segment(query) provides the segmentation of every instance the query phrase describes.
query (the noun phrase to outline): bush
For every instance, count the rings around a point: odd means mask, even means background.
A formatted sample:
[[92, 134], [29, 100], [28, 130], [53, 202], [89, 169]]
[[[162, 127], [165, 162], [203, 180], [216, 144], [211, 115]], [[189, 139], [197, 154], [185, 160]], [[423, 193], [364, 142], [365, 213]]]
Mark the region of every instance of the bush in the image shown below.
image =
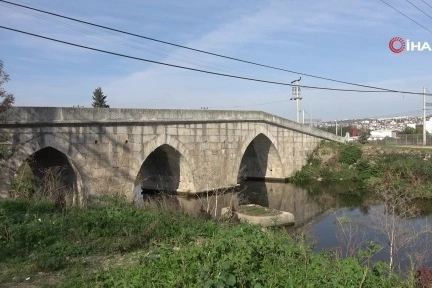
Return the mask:
[[347, 145], [341, 149], [339, 156], [339, 162], [345, 164], [351, 165], [355, 163], [360, 159], [362, 155], [362, 151], [360, 147], [358, 145], [350, 144], [351, 145]]
[[300, 171], [296, 171], [294, 175], [289, 178], [289, 182], [294, 183], [300, 184], [305, 183], [318, 178], [320, 174], [320, 168], [322, 161], [320, 158], [316, 158], [312, 156], [310, 156], [309, 155], [308, 164], [303, 167]]
[[384, 191], [386, 190], [401, 194], [409, 193], [415, 197], [425, 197], [430, 198], [432, 195], [432, 161], [424, 160], [419, 156], [410, 155], [410, 157], [399, 154], [389, 154], [378, 163], [380, 172], [379, 175], [376, 179], [371, 179], [368, 184], [369, 188], [378, 191]]
[[321, 167], [317, 166], [308, 165], [303, 167], [300, 171], [296, 171], [294, 175], [289, 178], [289, 182], [294, 183], [300, 184], [305, 183], [318, 178], [320, 174], [320, 168]]
[[359, 180], [364, 180], [368, 179], [372, 177], [378, 177], [380, 173], [380, 169], [377, 164], [373, 164], [369, 161], [365, 159], [361, 159], [356, 163], [355, 167]]
[[10, 187], [11, 191], [10, 192], [12, 198], [32, 198], [38, 189], [35, 180], [30, 178], [24, 178], [22, 179], [14, 179], [11, 184]]
[[96, 206], [86, 209], [75, 208], [64, 211], [56, 210], [55, 204], [51, 203], [26, 199], [0, 201], [0, 261], [19, 260], [25, 260], [31, 255], [47, 254], [38, 260], [38, 267], [43, 267], [47, 263], [47, 267], [63, 257], [74, 257], [102, 253], [122, 253], [132, 251], [139, 248], [143, 249], [147, 247], [154, 241], [170, 238], [178, 238], [193, 241], [195, 233], [199, 231], [205, 235], [210, 235], [218, 224], [210, 222], [205, 225], [203, 219], [187, 215], [180, 211], [167, 211], [161, 216], [159, 211], [150, 209], [146, 210], [138, 208], [120, 201], [119, 206], [111, 205], [105, 200], [101, 206]]
[[283, 233], [272, 231], [263, 232], [260, 226], [241, 225], [229, 228], [220, 227], [211, 238], [204, 239], [199, 242], [181, 243], [177, 248], [169, 244], [163, 243], [140, 259], [140, 263], [121, 267], [115, 267], [100, 274], [90, 276], [90, 279], [81, 279], [71, 284], [72, 288], [84, 285], [95, 287], [229, 287], [301, 287], [305, 286], [312, 287], [394, 287], [392, 282], [389, 278], [374, 274], [371, 269], [361, 266], [355, 258], [340, 259], [330, 254], [316, 254], [301, 240], [296, 240]]
[[47, 272], [51, 272], [60, 270], [66, 267], [66, 257], [59, 255], [43, 254], [37, 258], [36, 261], [36, 268], [39, 270]]

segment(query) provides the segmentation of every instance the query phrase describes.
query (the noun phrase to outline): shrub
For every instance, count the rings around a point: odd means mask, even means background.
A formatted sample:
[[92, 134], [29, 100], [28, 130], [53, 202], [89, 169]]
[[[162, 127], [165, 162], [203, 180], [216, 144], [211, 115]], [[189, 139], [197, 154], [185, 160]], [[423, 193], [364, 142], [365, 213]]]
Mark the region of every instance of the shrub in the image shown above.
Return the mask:
[[66, 257], [65, 257], [61, 255], [43, 254], [37, 258], [36, 261], [36, 268], [39, 270], [47, 272], [57, 271], [62, 269], [65, 268], [66, 264]]
[[379, 176], [380, 172], [380, 168], [375, 164], [373, 164], [369, 161], [365, 159], [360, 159], [356, 164], [355, 169], [357, 173], [359, 180], [365, 180], [370, 178]]
[[116, 267], [97, 275], [93, 275], [88, 279], [82, 279], [70, 284], [74, 287], [81, 287], [85, 284], [95, 287], [211, 287], [301, 287], [305, 286], [312, 287], [393, 287], [396, 283], [383, 276], [373, 274], [371, 269], [361, 266], [355, 258], [340, 259], [332, 255], [314, 253], [302, 240], [296, 240], [283, 233], [272, 231], [263, 232], [260, 227], [241, 224], [230, 228], [220, 227], [211, 238], [204, 239], [199, 242], [184, 243], [174, 248], [171, 244], [162, 243], [148, 254], [140, 258], [140, 263], [124, 267]]
[[320, 173], [319, 174], [320, 168], [316, 166], [314, 166], [308, 165], [303, 167], [300, 171], [296, 171], [294, 175], [289, 178], [289, 182], [294, 183], [300, 184], [305, 183], [318, 178]]
[[350, 144], [351, 145], [347, 145], [340, 150], [339, 158], [339, 162], [341, 163], [350, 165], [355, 163], [360, 159], [362, 155], [362, 151], [360, 147], [358, 145]]
[[35, 194], [37, 190], [37, 186], [35, 180], [33, 179], [28, 178], [25, 178], [21, 179], [14, 179], [11, 184], [10, 187], [11, 191], [10, 193], [13, 199], [14, 198], [32, 198], [34, 194]]
[[416, 276], [418, 283], [418, 287], [431, 287], [432, 285], [432, 268], [422, 267], [421, 267], [417, 270], [417, 274]]

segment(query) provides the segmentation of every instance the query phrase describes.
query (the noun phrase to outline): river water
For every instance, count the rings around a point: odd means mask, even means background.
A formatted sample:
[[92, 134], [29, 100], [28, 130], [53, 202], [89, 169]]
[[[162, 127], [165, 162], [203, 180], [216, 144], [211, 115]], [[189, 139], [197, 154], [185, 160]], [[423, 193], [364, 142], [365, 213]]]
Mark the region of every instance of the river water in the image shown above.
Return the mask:
[[[327, 186], [323, 184], [306, 187], [300, 187], [287, 183], [244, 181], [236, 192], [217, 195], [202, 195], [188, 198], [178, 197], [178, 204], [188, 211], [195, 212], [205, 209], [215, 216], [219, 216], [221, 208], [241, 204], [255, 204], [293, 213], [295, 217], [296, 225], [286, 228], [290, 233], [303, 232], [316, 251], [330, 250], [338, 253], [342, 256], [351, 255], [360, 248], [366, 249], [371, 241], [380, 245], [382, 249], [372, 257], [372, 261], [380, 260], [389, 263], [389, 242], [385, 232], [393, 219], [389, 213], [385, 213], [383, 206], [371, 197], [356, 191], [357, 187], [344, 184]], [[415, 262], [416, 267], [423, 265], [432, 266], [432, 234], [425, 230], [432, 230], [431, 203], [421, 203], [423, 212], [421, 216], [410, 219], [396, 219], [393, 231], [396, 233], [395, 250], [398, 252], [394, 261], [395, 267], [404, 270], [410, 267], [410, 259]], [[423, 231], [421, 235], [416, 234]]]

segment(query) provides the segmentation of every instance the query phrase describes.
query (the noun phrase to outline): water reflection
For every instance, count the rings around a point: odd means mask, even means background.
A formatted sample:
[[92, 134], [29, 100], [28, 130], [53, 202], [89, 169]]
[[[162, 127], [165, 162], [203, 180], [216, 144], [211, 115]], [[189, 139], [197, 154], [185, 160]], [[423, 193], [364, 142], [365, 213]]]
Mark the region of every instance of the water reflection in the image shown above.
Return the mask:
[[[359, 199], [352, 194], [348, 201], [344, 195], [349, 188], [345, 185], [333, 186], [317, 186], [299, 187], [289, 183], [254, 181], [243, 181], [239, 187], [235, 189], [220, 191], [212, 193], [204, 193], [196, 196], [186, 197], [177, 197], [178, 206], [190, 213], [197, 213], [203, 209], [210, 212], [212, 216], [220, 217], [222, 207], [230, 207], [245, 204], [255, 204], [283, 211], [289, 212], [294, 214], [296, 223], [295, 226], [300, 227], [316, 218], [331, 207], [339, 207], [341, 203], [353, 205], [358, 204]], [[138, 185], [135, 190], [136, 201], [138, 205], [142, 204], [143, 199], [153, 196], [155, 191], [146, 191], [143, 193]]]
[[209, 211], [212, 216], [220, 217], [222, 207], [230, 207], [245, 204], [255, 204], [283, 211], [289, 212], [294, 214], [296, 223], [295, 226], [298, 227], [309, 221], [318, 215], [324, 212], [326, 208], [312, 197], [309, 194], [308, 190], [288, 183], [253, 181], [245, 181], [234, 191], [222, 191], [226, 193], [203, 194], [193, 197], [178, 197], [178, 203], [183, 209], [191, 213], [197, 213], [201, 210]]
[[239, 194], [242, 199], [245, 199], [245, 203], [251, 204], [255, 204], [283, 211], [289, 212], [294, 214], [296, 223], [295, 226], [300, 226], [320, 214], [324, 212], [324, 207], [310, 196], [307, 190], [288, 183], [244, 181], [241, 186], [241, 191]]

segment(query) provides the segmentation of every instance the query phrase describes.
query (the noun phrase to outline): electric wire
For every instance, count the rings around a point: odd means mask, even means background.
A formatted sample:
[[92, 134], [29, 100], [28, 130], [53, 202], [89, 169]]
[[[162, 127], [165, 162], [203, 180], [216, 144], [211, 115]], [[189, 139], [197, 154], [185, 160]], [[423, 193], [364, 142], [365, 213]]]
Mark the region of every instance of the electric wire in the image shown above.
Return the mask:
[[115, 39], [108, 38], [98, 35], [94, 35], [91, 30], [82, 28], [76, 25], [73, 25], [54, 19], [47, 16], [41, 15], [31, 11], [26, 11], [23, 9], [19, 7], [8, 7], [11, 8], [15, 8], [15, 10], [38, 19], [53, 23], [62, 25], [71, 29], [91, 36], [102, 40], [106, 40], [109, 39], [110, 41], [125, 45], [131, 48], [146, 50], [146, 51], [155, 55], [163, 56], [167, 56], [164, 54], [158, 51], [150, 50], [145, 47], [133, 45], [131, 45], [125, 41], [123, 41]]
[[[199, 69], [152, 60], [128, 55], [109, 51], [87, 46], [82, 45], [65, 41], [28, 32], [0, 25], [0, 28], [11, 31], [35, 37], [47, 40], [72, 46], [107, 54], [140, 61], [176, 68], [220, 76], [231, 78], [264, 83], [277, 85], [290, 86], [296, 86], [291, 83], [279, 82], [261, 79], [245, 77], [241, 76], [222, 73]], [[387, 92], [400, 93], [414, 95], [422, 95], [424, 93], [395, 90], [369, 90], [347, 89], [313, 86], [303, 85], [299, 85], [300, 87], [308, 89], [322, 90], [333, 91], [348, 92], [371, 93], [389, 93]], [[432, 94], [427, 94], [431, 96]]]
[[421, 12], [428, 17], [432, 19], [432, 16], [431, 16], [425, 12], [419, 7], [414, 4], [409, 0], [404, 0]]
[[[208, 108], [212, 109], [223, 109], [242, 108], [249, 107], [266, 105], [278, 103], [285, 103], [290, 101], [292, 100], [288, 100], [284, 99], [286, 100], [280, 100], [268, 102], [258, 103], [243, 105], [220, 106], [214, 106]], [[389, 114], [382, 116], [376, 116], [372, 118], [381, 118], [387, 116], [396, 116], [401, 114], [402, 113], [398, 113], [396, 114]], [[423, 110], [413, 110], [415, 111], [403, 112], [404, 113], [416, 113]], [[429, 96], [431, 96], [432, 94], [428, 94], [428, 93], [432, 93], [426, 88], [425, 87], [425, 91], [428, 92], [424, 95]]]
[[[432, 30], [431, 30], [418, 22], [407, 15], [394, 7], [383, 0], [378, 0], [380, 1], [391, 8], [399, 13], [413, 22], [419, 26], [423, 28], [428, 31], [428, 32], [432, 34]], [[0, 0], [0, 1], [4, 1], [2, 0]]]
[[292, 100], [278, 100], [280, 101], [275, 101], [260, 103], [251, 104], [243, 105], [222, 106], [218, 106], [210, 107], [208, 108], [215, 109], [224, 109], [241, 108], [257, 106], [260, 106], [272, 104], [279, 103], [283, 103], [291, 101]]
[[[25, 11], [24, 8], [12, 6], [8, 8], [14, 8], [19, 11], [27, 15], [29, 15], [41, 20], [62, 25], [71, 29], [91, 36], [102, 40], [107, 40], [129, 47], [134, 49], [143, 50], [151, 54], [156, 55], [163, 57], [167, 57], [169, 52], [165, 49], [158, 48], [159, 50], [152, 49], [149, 48], [142, 45], [137, 45], [126, 42], [118, 39], [114, 39], [95, 34], [94, 35], [94, 31], [88, 30], [75, 25], [71, 25], [61, 21], [53, 19], [43, 15], [38, 14], [32, 11]], [[205, 65], [210, 63], [205, 61], [199, 60], [204, 63], [199, 62], [194, 58], [182, 55], [182, 60], [171, 53], [170, 57], [174, 60], [179, 61], [179, 63], [184, 62], [195, 65], [199, 67], [205, 67]], [[219, 64], [213, 65], [218, 71], [231, 70], [244, 73], [251, 74], [243, 70], [225, 66]], [[116, 35], [114, 32], [107, 30], [112, 36]], [[183, 61], [186, 59], [188, 61]], [[164, 50], [163, 52], [159, 51]]]
[[[74, 18], [51, 12], [45, 10], [39, 9], [24, 5], [15, 3], [8, 1], [4, 0], [0, 0], [0, 1], [8, 4], [17, 6], [58, 17], [65, 19], [100, 28], [124, 34], [148, 40], [192, 51], [223, 58], [235, 61], [253, 65], [270, 69], [287, 72], [303, 76], [324, 80], [348, 85], [379, 90], [390, 92], [394, 92], [394, 90], [390, 89], [366, 85], [334, 79], [300, 72], [259, 63], [228, 56], [207, 51], [181, 45], [170, 42], [157, 39], [113, 28]], [[379, 0], [391, 7], [393, 7], [382, 0]], [[423, 27], [428, 30], [426, 27], [422, 26]]]
[[432, 5], [431, 5], [424, 0], [421, 0], [421, 1], [432, 9]]
[[[337, 119], [338, 123], [354, 122], [364, 120], [384, 120], [388, 119], [401, 118], [412, 117], [412, 118], [416, 117], [420, 117], [419, 115], [424, 111], [422, 110], [413, 110], [411, 111], [401, 112], [376, 116], [371, 116], [358, 118], [348, 119]], [[331, 120], [327, 121], [322, 121], [322, 123], [329, 123], [334, 122], [334, 120]]]
[[419, 116], [414, 114], [421, 114], [423, 110], [411, 110], [413, 111], [409, 111], [397, 113], [374, 116], [363, 118], [361, 119], [386, 119], [400, 117], [417, 117]]

